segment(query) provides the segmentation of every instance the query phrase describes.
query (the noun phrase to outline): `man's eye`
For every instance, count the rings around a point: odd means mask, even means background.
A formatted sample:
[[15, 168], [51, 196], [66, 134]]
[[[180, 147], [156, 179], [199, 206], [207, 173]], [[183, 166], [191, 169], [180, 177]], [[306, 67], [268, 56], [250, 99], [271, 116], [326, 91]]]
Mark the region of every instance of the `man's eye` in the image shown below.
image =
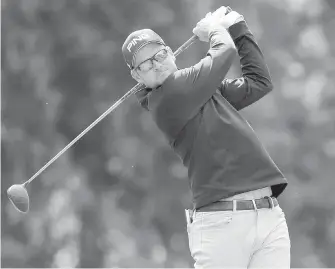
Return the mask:
[[159, 57], [165, 57], [167, 54], [167, 52], [163, 50], [163, 51], [160, 52], [156, 55]]
[[147, 61], [143, 63], [137, 68], [141, 71], [146, 71], [150, 69], [152, 65], [150, 61]]

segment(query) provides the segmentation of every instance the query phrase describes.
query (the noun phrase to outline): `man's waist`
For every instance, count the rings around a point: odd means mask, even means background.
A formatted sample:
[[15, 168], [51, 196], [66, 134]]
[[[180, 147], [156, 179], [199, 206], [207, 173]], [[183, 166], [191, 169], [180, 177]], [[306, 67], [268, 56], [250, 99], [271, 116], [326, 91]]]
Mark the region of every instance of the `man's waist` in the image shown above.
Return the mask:
[[267, 187], [263, 188], [246, 192], [242, 193], [226, 198], [220, 200], [220, 201], [224, 201], [241, 200], [248, 200], [259, 199], [264, 197], [268, 197], [272, 196], [272, 192], [271, 187]]
[[249, 200], [241, 200], [223, 201], [219, 201], [200, 208], [195, 211], [199, 212], [223, 211], [250, 210], [255, 210], [269, 208], [273, 208], [277, 206], [278, 204], [278, 200], [274, 197], [266, 197], [262, 198]]
[[233, 196], [227, 197], [229, 198], [220, 199], [203, 207], [198, 208], [196, 211], [202, 212], [203, 211], [210, 211], [233, 210], [248, 210], [260, 208], [271, 208], [278, 205], [278, 201], [272, 196], [272, 191], [271, 187], [266, 187], [254, 190], [245, 192]]

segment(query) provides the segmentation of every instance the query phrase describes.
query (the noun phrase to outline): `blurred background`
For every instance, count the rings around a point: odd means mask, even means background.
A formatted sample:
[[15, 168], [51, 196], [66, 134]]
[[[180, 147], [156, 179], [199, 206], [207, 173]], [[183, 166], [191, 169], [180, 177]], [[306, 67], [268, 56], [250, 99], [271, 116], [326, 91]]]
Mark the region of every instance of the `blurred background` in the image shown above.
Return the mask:
[[[7, 199], [6, 190], [13, 184], [23, 183], [124, 94], [136, 84], [122, 58], [121, 47], [129, 32], [142, 28], [151, 28], [160, 34], [174, 50], [191, 36], [193, 27], [206, 13], [224, 5], [229, 5], [244, 16], [262, 49], [271, 72], [275, 88], [271, 94], [241, 112], [253, 127], [276, 163], [289, 180], [289, 186], [279, 200], [286, 214], [292, 242], [292, 267], [335, 267], [335, 87], [335, 0], [225, 0], [176, 0], [172, 1], [142, 0], [1, 0], [2, 29], [1, 56], [2, 71], [1, 120], [1, 257], [2, 267], [96, 267], [194, 267], [188, 246], [184, 209], [191, 206], [186, 170], [167, 144], [148, 112], [142, 109], [134, 96], [130, 98], [95, 127], [27, 187], [31, 201], [29, 214], [18, 213]], [[177, 64], [182, 68], [196, 63], [204, 56], [208, 48], [207, 43], [197, 43], [177, 58]], [[232, 78], [240, 75], [238, 58], [227, 76]]]

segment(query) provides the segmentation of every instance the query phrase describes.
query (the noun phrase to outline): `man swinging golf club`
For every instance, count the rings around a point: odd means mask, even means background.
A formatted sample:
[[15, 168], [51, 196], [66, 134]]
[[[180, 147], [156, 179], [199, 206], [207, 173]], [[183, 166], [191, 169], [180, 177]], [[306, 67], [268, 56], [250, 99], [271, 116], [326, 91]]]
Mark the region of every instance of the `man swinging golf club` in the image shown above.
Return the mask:
[[[145, 84], [147, 88], [136, 94], [141, 105], [152, 113], [155, 122], [166, 138], [172, 148], [178, 155], [188, 169], [188, 176], [193, 198], [193, 210], [187, 210], [187, 227], [191, 254], [195, 261], [195, 268], [259, 267], [282, 268], [290, 268], [290, 240], [285, 216], [276, 199], [287, 186], [287, 181], [270, 157], [247, 122], [238, 111], [254, 103], [272, 90], [271, 79], [261, 51], [246, 23], [243, 16], [234, 11], [226, 14], [226, 8], [222, 7], [198, 22], [193, 32], [201, 41], [209, 42], [210, 47], [205, 57], [198, 63], [188, 68], [178, 69], [172, 52], [159, 35], [148, 28], [131, 33], [124, 43], [122, 49], [125, 60], [131, 71], [132, 77], [137, 81]], [[224, 79], [237, 53], [239, 56], [243, 77], [234, 79]]]

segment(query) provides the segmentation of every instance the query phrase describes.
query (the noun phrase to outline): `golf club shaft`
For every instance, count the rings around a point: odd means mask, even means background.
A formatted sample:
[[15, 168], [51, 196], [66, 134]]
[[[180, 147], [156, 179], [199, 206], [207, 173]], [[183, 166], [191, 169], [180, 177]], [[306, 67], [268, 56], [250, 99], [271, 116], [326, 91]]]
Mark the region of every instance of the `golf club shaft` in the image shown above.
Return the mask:
[[[139, 83], [136, 85], [107, 110], [98, 118], [84, 130], [65, 147], [47, 163], [29, 179], [22, 185], [26, 186], [28, 184], [38, 176], [49, 166], [66, 151], [74, 144], [83, 136], [110, 113], [129, 97], [135, 93], [143, 89], [146, 85]], [[173, 53], [175, 54], [173, 55], [177, 56], [185, 50], [197, 40], [199, 38], [195, 35], [194, 35], [189, 39]]]

